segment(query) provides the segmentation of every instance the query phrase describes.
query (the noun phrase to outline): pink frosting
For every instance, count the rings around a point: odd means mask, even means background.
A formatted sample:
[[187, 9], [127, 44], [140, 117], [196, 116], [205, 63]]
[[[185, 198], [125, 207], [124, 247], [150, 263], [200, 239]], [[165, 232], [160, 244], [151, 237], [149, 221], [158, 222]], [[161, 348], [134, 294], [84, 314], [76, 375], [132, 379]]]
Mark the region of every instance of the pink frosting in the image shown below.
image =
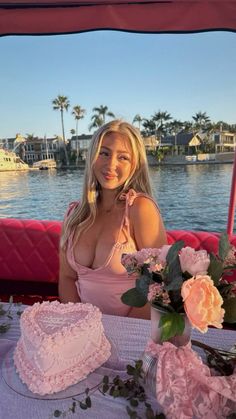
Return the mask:
[[109, 358], [110, 354], [110, 344], [106, 338], [101, 320], [101, 313], [99, 309], [89, 304], [74, 303], [63, 304], [56, 301], [52, 302], [45, 302], [41, 304], [37, 303], [25, 310], [21, 317], [20, 323], [21, 327], [21, 337], [17, 344], [14, 356], [14, 360], [16, 367], [21, 379], [28, 387], [33, 392], [43, 395], [60, 391], [77, 382], [83, 379], [91, 372], [97, 368]]

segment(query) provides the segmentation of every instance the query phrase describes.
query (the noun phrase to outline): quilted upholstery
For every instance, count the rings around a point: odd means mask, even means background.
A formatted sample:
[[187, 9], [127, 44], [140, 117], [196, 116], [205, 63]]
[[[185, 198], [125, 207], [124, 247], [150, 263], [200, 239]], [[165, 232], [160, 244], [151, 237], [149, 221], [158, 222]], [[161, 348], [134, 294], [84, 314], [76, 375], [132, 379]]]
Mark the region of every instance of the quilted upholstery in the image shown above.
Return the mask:
[[[57, 287], [59, 267], [58, 253], [61, 225], [61, 221], [46, 221], [26, 219], [25, 220], [13, 219], [0, 219], [0, 296], [11, 293], [19, 294], [24, 293], [38, 294], [46, 297], [46, 295], [57, 296]], [[193, 247], [197, 250], [204, 249], [215, 252], [217, 251], [219, 237], [218, 233], [187, 231], [181, 230], [167, 231], [169, 245], [178, 240], [183, 240], [185, 244]], [[236, 246], [236, 234], [231, 238], [231, 242]]]

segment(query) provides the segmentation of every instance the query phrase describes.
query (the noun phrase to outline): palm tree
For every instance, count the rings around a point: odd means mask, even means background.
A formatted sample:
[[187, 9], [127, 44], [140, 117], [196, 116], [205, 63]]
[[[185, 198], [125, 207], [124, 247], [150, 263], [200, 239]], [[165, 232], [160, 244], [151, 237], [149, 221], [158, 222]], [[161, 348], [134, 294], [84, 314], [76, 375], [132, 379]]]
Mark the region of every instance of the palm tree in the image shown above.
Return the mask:
[[194, 121], [193, 127], [194, 127], [195, 132], [200, 131], [198, 130], [207, 131], [211, 123], [209, 116], [204, 112], [199, 111], [196, 114], [192, 116], [192, 118]]
[[95, 129], [101, 127], [103, 125], [103, 121], [102, 117], [96, 114], [92, 115], [91, 119], [92, 121], [90, 125], [89, 126], [89, 131], [91, 131], [94, 127]]
[[85, 109], [78, 105], [77, 105], [73, 107], [72, 115], [74, 115], [76, 122], [76, 165], [78, 165], [79, 150], [78, 149], [78, 124], [79, 120], [84, 118], [85, 113]]
[[173, 135], [175, 140], [175, 145], [174, 150], [176, 154], [178, 154], [178, 150], [177, 137], [179, 133], [183, 131], [184, 125], [184, 124], [182, 121], [178, 120], [173, 120], [166, 124], [166, 128], [169, 134]]
[[166, 111], [163, 112], [159, 111], [155, 113], [154, 114], [152, 117], [153, 122], [155, 123], [156, 129], [156, 138], [159, 133], [160, 139], [161, 141], [161, 134], [162, 136], [165, 132], [165, 126], [166, 122], [172, 119], [171, 115]]
[[143, 126], [144, 130], [142, 132], [143, 135], [148, 136], [155, 135], [155, 127], [156, 129], [154, 121], [150, 119], [151, 120], [147, 119], [143, 119]]
[[70, 103], [67, 97], [66, 96], [58, 95], [53, 101], [52, 99], [53, 109], [55, 110], [59, 110], [61, 115], [62, 132], [63, 140], [63, 144], [66, 162], [66, 165], [70, 164], [69, 163], [68, 155], [66, 147], [66, 143], [64, 125], [64, 119], [63, 117], [65, 109], [67, 112], [70, 105]]
[[93, 114], [92, 119], [96, 120], [96, 116], [98, 116], [100, 120], [101, 119], [103, 125], [106, 121], [106, 118], [107, 116], [113, 118], [115, 118], [115, 114], [110, 111], [109, 111], [107, 106], [101, 105], [99, 107], [95, 107], [93, 108], [94, 116]]
[[136, 114], [134, 117], [132, 122], [133, 124], [137, 122], [138, 124], [139, 129], [140, 131], [142, 120], [143, 122], [143, 118], [139, 115], [141, 114]]

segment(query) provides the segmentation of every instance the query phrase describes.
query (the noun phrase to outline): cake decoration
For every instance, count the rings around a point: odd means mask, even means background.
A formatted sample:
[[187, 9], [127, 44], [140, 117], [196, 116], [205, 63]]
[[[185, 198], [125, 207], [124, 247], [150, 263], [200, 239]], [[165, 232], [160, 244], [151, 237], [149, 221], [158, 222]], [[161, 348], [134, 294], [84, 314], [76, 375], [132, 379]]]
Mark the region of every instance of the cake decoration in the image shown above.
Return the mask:
[[25, 383], [32, 392], [42, 395], [55, 393], [61, 391], [74, 384], [84, 379], [93, 371], [104, 363], [109, 357], [111, 353], [111, 346], [105, 335], [101, 319], [102, 315], [101, 311], [96, 307], [90, 304], [74, 303], [63, 304], [57, 301], [51, 302], [36, 303], [32, 306], [25, 309], [20, 319], [21, 336], [18, 342], [14, 355], [14, 362], [18, 373], [23, 383]]

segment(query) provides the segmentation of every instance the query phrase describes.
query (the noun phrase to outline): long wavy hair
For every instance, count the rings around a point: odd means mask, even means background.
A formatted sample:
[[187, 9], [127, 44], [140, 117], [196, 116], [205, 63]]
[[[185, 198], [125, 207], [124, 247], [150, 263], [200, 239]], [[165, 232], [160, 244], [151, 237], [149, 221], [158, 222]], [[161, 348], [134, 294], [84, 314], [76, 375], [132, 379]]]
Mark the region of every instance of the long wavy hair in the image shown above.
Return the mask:
[[86, 161], [82, 198], [77, 206], [74, 207], [66, 218], [63, 225], [63, 229], [61, 237], [61, 247], [65, 248], [69, 237], [72, 232], [76, 232], [73, 242], [75, 244], [79, 237], [82, 231], [87, 230], [94, 223], [97, 212], [97, 204], [100, 194], [100, 186], [94, 174], [94, 166], [99, 154], [103, 139], [107, 134], [114, 133], [118, 133], [129, 140], [132, 152], [132, 163], [130, 175], [122, 186], [117, 192], [117, 198], [123, 193], [132, 188], [137, 192], [141, 192], [152, 196], [146, 153], [144, 143], [139, 131], [135, 127], [128, 123], [121, 120], [112, 120], [98, 129], [92, 137]]

